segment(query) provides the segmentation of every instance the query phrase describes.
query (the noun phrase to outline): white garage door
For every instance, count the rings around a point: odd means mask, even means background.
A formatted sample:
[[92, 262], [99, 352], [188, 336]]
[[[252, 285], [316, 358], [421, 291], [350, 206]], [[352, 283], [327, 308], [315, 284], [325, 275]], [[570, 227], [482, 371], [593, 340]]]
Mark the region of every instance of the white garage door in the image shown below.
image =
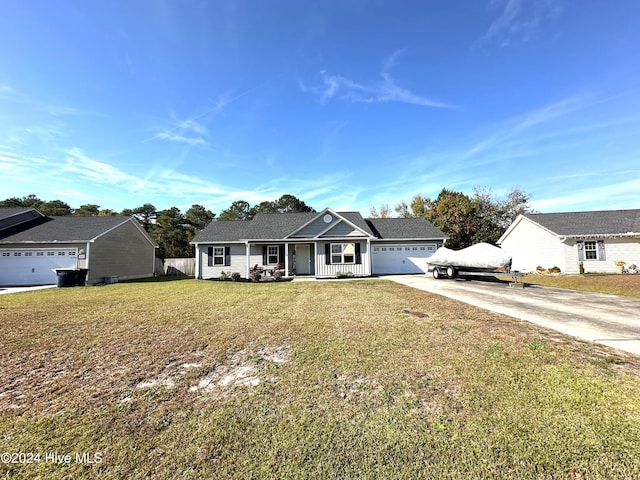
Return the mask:
[[396, 244], [392, 245], [372, 245], [372, 274], [413, 274], [426, 273], [427, 269], [427, 264], [426, 259], [432, 255], [436, 250], [436, 244]]
[[57, 275], [54, 269], [59, 268], [74, 268], [78, 265], [76, 261], [77, 253], [76, 249], [67, 248], [63, 249], [0, 249], [0, 285], [7, 286], [46, 285], [57, 283]]

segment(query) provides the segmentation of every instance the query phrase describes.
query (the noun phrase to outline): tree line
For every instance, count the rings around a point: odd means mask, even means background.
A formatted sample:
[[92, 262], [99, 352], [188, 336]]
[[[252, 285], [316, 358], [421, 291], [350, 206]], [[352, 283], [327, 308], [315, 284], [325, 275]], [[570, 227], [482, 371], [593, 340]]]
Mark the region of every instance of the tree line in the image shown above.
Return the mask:
[[[136, 217], [159, 246], [157, 255], [162, 258], [189, 257], [194, 256], [194, 248], [190, 243], [196, 235], [200, 231], [216, 218], [216, 214], [199, 204], [194, 204], [183, 213], [177, 206], [159, 211], [153, 204], [148, 203], [133, 209], [125, 209], [120, 212], [110, 209], [102, 209], [97, 204], [86, 204], [74, 209], [61, 200], [45, 201], [32, 194], [22, 198], [14, 197], [0, 201], [0, 207], [34, 208], [48, 216], [110, 216], [123, 215]], [[250, 220], [258, 213], [312, 212], [316, 211], [294, 196], [286, 194], [276, 200], [262, 202], [253, 206], [245, 201], [235, 201], [218, 215], [217, 220]]]
[[[12, 197], [0, 202], [0, 207], [13, 207], [34, 208], [48, 216], [107, 216], [124, 215], [136, 217], [159, 246], [158, 256], [162, 258], [181, 257], [192, 257], [195, 251], [190, 243], [196, 235], [214, 219], [220, 221], [249, 220], [259, 213], [316, 212], [313, 208], [293, 195], [286, 194], [273, 201], [265, 201], [252, 206], [244, 200], [235, 201], [217, 215], [199, 204], [194, 204], [184, 212], [176, 207], [160, 210], [148, 203], [133, 209], [125, 209], [120, 212], [109, 209], [102, 209], [97, 204], [85, 204], [76, 209], [61, 200], [43, 201], [33, 194], [22, 198]], [[472, 196], [444, 188], [435, 199], [421, 195], [415, 195], [408, 204], [404, 199], [392, 209], [387, 205], [370, 208], [370, 217], [387, 217], [396, 216], [408, 218], [425, 218], [450, 237], [446, 245], [453, 249], [463, 248], [479, 242], [495, 243], [518, 214], [534, 212], [529, 204], [530, 196], [518, 189], [512, 188], [504, 198], [494, 198], [489, 190], [476, 188]]]
[[495, 244], [500, 237], [519, 214], [534, 213], [529, 201], [531, 196], [517, 188], [512, 188], [504, 198], [494, 198], [491, 191], [477, 187], [472, 196], [444, 188], [435, 199], [420, 195], [415, 195], [409, 203], [403, 200], [393, 208], [393, 213], [389, 206], [385, 204], [377, 208], [371, 206], [370, 217], [392, 217], [394, 211], [397, 216], [408, 218], [424, 218], [449, 236], [445, 246], [452, 249], [461, 249], [480, 242]]

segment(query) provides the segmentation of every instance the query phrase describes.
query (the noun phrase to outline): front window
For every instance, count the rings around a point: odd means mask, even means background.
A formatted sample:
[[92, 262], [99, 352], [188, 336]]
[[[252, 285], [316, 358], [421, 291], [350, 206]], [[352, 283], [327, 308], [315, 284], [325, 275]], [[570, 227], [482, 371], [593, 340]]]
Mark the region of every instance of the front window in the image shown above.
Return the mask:
[[225, 255], [225, 251], [224, 247], [214, 247], [213, 250], [213, 265], [224, 265]]
[[339, 243], [337, 244], [331, 244], [331, 264], [351, 264], [355, 263], [355, 243]]
[[597, 260], [598, 258], [597, 249], [597, 245], [595, 241], [585, 241], [584, 244], [585, 259], [588, 260]]
[[267, 263], [270, 265], [276, 264], [280, 263], [279, 256], [279, 247], [277, 246], [268, 246], [267, 253]]

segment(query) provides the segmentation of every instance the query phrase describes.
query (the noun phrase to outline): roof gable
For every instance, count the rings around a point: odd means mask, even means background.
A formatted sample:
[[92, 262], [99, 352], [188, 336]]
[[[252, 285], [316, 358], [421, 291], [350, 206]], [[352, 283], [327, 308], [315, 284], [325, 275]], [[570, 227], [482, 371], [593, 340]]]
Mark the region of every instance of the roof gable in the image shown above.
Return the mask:
[[338, 236], [359, 235], [373, 237], [373, 234], [364, 220], [358, 212], [335, 212], [327, 207], [321, 212], [313, 215], [314, 217], [287, 235], [287, 238], [319, 238], [325, 236]]

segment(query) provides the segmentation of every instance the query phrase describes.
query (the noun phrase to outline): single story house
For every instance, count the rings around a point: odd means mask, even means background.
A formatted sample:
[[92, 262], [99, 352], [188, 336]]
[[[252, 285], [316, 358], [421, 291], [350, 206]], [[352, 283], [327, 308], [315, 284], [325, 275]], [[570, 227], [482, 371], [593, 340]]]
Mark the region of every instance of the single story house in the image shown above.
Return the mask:
[[257, 266], [264, 270], [281, 269], [286, 276], [334, 277], [339, 273], [367, 276], [381, 274], [426, 273], [426, 259], [447, 240], [447, 236], [424, 219], [414, 218], [383, 218], [365, 219], [357, 212], [336, 212], [327, 208], [320, 212], [296, 213], [259, 213], [252, 220], [234, 221], [213, 221], [194, 238], [196, 261], [196, 278], [218, 278], [222, 272], [236, 272], [245, 278], [249, 278], [251, 269]]
[[154, 276], [156, 243], [135, 218], [122, 216], [47, 216], [33, 208], [0, 208], [0, 286], [44, 285], [57, 283], [56, 269], [67, 268], [88, 269], [87, 284], [102, 283], [105, 278], [134, 279]]
[[497, 242], [513, 257], [513, 270], [532, 271], [538, 266], [545, 268], [557, 266], [565, 273], [579, 273], [579, 264], [582, 263], [585, 272], [595, 272], [614, 273], [616, 269], [615, 260], [622, 260], [629, 264], [640, 265], [640, 210], [625, 210], [527, 214], [518, 216]]

